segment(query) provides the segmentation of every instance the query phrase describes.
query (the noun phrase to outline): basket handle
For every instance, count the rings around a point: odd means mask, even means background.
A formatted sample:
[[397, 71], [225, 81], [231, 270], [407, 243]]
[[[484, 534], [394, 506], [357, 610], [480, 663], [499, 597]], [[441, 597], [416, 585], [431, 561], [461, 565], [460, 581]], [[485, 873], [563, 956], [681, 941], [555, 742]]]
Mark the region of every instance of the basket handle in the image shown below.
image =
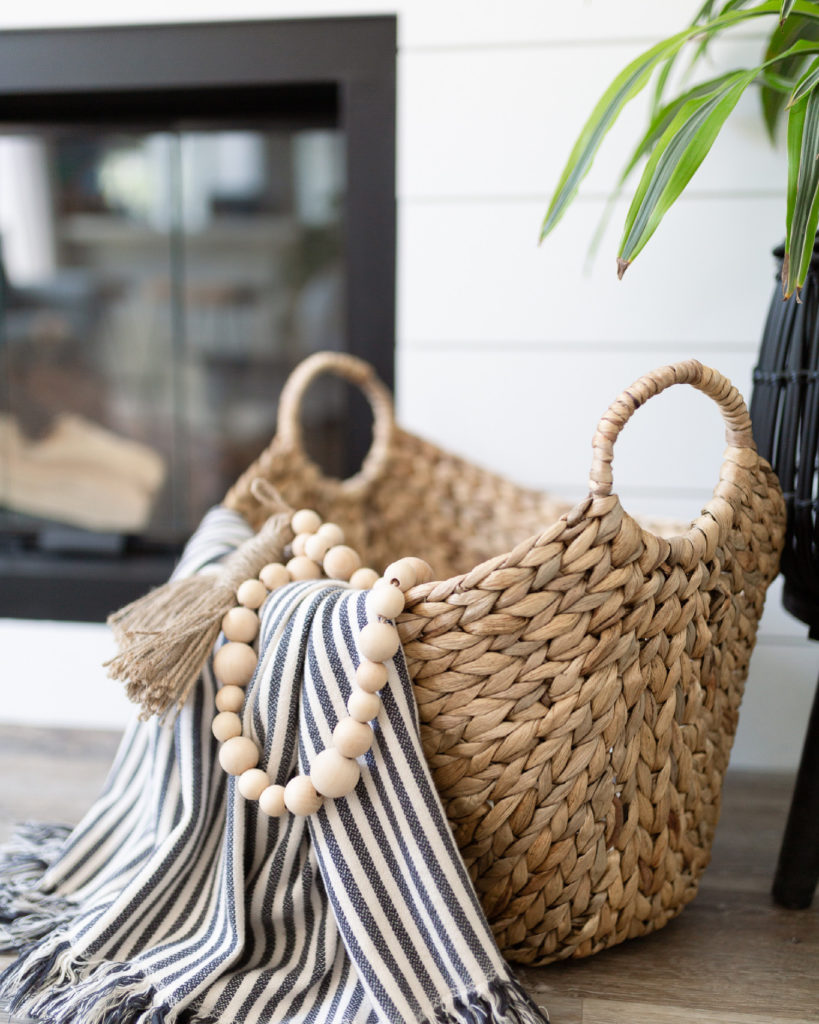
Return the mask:
[[601, 419], [593, 439], [593, 459], [590, 476], [590, 494], [594, 497], [605, 497], [611, 494], [613, 450], [615, 440], [633, 413], [649, 399], [675, 384], [687, 383], [708, 395], [720, 406], [726, 426], [726, 443], [730, 446], [757, 450], [752, 436], [751, 421], [744, 399], [728, 379], [718, 372], [692, 359], [660, 368], [641, 377], [615, 399]]
[[305, 393], [316, 378], [326, 373], [334, 374], [359, 387], [368, 399], [373, 413], [373, 432], [372, 443], [359, 472], [349, 480], [359, 482], [371, 480], [377, 475], [387, 456], [395, 422], [392, 397], [389, 390], [378, 377], [370, 364], [352, 355], [324, 350], [307, 357], [292, 371], [282, 390], [279, 401], [277, 424], [277, 437], [286, 446], [301, 452], [306, 461], [310, 461], [304, 451], [301, 421], [301, 408]]

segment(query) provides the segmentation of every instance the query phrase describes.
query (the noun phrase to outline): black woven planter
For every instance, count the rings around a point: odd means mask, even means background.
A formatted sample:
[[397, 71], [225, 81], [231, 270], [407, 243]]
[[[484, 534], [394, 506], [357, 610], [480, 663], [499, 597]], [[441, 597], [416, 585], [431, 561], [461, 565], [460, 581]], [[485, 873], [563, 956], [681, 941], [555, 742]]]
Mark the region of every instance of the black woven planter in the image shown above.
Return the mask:
[[[819, 498], [819, 468], [817, 464], [819, 441], [819, 239], [817, 235], [810, 267], [800, 298], [783, 301], [779, 281], [772, 298], [754, 378], [751, 412], [754, 437], [760, 453], [769, 460], [779, 477], [787, 507], [787, 534], [781, 564], [784, 581], [783, 604], [787, 610], [809, 626], [809, 637], [819, 641], [819, 537], [817, 530]], [[817, 687], [773, 887], [775, 899], [787, 907], [803, 908], [810, 906], [819, 876], [819, 691]], [[781, 271], [784, 247], [774, 250]]]
[[[771, 304], [763, 336], [758, 365], [754, 372], [754, 389], [751, 403], [754, 437], [761, 454], [770, 461], [779, 478], [787, 505], [788, 527], [781, 568], [785, 581], [783, 603], [790, 613], [809, 625], [811, 639], [819, 639], [819, 535], [817, 531], [817, 509], [819, 502], [817, 491], [817, 449], [819, 445], [819, 245], [818, 241], [814, 246], [812, 261], [799, 302], [793, 297], [784, 302], [778, 282]], [[784, 249], [780, 247], [774, 251], [781, 267]]]

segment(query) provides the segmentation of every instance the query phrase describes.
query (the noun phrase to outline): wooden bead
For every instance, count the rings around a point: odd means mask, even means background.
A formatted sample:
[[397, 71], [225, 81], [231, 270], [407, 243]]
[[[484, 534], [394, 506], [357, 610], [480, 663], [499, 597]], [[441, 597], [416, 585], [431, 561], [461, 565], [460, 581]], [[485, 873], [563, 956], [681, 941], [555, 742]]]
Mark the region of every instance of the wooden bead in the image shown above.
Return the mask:
[[269, 591], [275, 590], [289, 582], [291, 578], [289, 573], [285, 566], [281, 563], [269, 563], [262, 568], [259, 574], [259, 577]]
[[356, 684], [362, 690], [369, 693], [375, 693], [383, 688], [387, 684], [388, 672], [386, 667], [383, 663], [364, 660], [360, 663], [356, 670], [355, 676]]
[[428, 562], [418, 557], [412, 556], [402, 560], [410, 563], [416, 574], [416, 584], [420, 584], [428, 582], [434, 579], [434, 571]]
[[225, 711], [217, 714], [214, 718], [211, 727], [212, 733], [219, 742], [224, 742], [234, 737], [240, 736], [242, 732], [242, 722], [238, 715], [233, 712]]
[[384, 586], [375, 588], [367, 595], [366, 606], [371, 615], [384, 617], [388, 619], [394, 619], [403, 611], [405, 604], [404, 593], [396, 586]]
[[296, 535], [293, 540], [291, 545], [292, 551], [294, 556], [300, 556], [305, 555], [306, 542], [314, 535], [311, 533], [304, 532]]
[[417, 578], [415, 569], [408, 558], [403, 558], [388, 566], [383, 575], [385, 579], [397, 586], [404, 592], [415, 585]]
[[234, 642], [228, 642], [217, 650], [213, 660], [214, 671], [218, 680], [224, 685], [246, 686], [253, 676], [257, 662], [257, 657], [253, 648], [244, 643]]
[[344, 532], [341, 527], [334, 523], [330, 522], [321, 525], [317, 532], [319, 536], [326, 540], [330, 547], [344, 543], [345, 537]]
[[373, 732], [370, 726], [350, 718], [344, 718], [338, 722], [333, 732], [333, 743], [336, 750], [346, 758], [355, 758], [365, 753], [369, 750], [373, 740]]
[[258, 632], [259, 626], [259, 618], [255, 611], [246, 607], [238, 606], [229, 610], [222, 619], [221, 628], [226, 638], [230, 641], [236, 641], [248, 644], [254, 640]]
[[321, 568], [305, 555], [292, 557], [288, 562], [286, 567], [290, 575], [293, 580], [302, 580], [317, 579], [322, 576]]
[[266, 773], [260, 769], [256, 768], [252, 768], [242, 773], [238, 778], [237, 787], [241, 795], [247, 799], [257, 801], [264, 790], [270, 786], [270, 780]]
[[367, 692], [357, 687], [352, 692], [347, 702], [347, 709], [351, 718], [362, 723], [366, 723], [377, 717], [381, 707], [381, 698], [376, 694]]
[[315, 534], [310, 536], [306, 542], [304, 550], [304, 554], [315, 562], [321, 564], [324, 558], [331, 546], [327, 539], [318, 534]]
[[257, 579], [247, 579], [237, 588], [237, 599], [239, 604], [247, 608], [254, 609], [258, 609], [263, 603], [267, 596], [267, 588], [261, 580]]
[[269, 785], [260, 795], [258, 798], [259, 807], [262, 812], [271, 817], [279, 817], [284, 814], [286, 810], [285, 799], [285, 787], [278, 785]]
[[322, 524], [321, 518], [316, 511], [309, 509], [302, 509], [294, 513], [291, 519], [291, 527], [294, 534], [307, 533], [312, 534], [316, 532]]
[[352, 575], [349, 582], [354, 589], [367, 590], [371, 589], [379, 577], [377, 572], [371, 568], [367, 567], [363, 567], [356, 570]]
[[260, 754], [256, 744], [249, 738], [242, 736], [237, 736], [227, 740], [221, 747], [219, 751], [219, 758], [221, 766], [228, 774], [236, 776], [257, 766]]
[[349, 795], [355, 789], [360, 777], [360, 767], [356, 761], [343, 756], [337, 749], [329, 748], [320, 752], [316, 757], [311, 767], [310, 778], [316, 791], [323, 796], [335, 799]]
[[359, 642], [359, 647], [364, 658], [372, 661], [381, 662], [392, 659], [398, 650], [400, 643], [398, 633], [394, 626], [386, 622], [375, 622], [367, 625], [361, 631]]
[[245, 691], [241, 687], [234, 685], [228, 685], [222, 687], [217, 691], [215, 699], [215, 704], [218, 711], [223, 712], [227, 711], [238, 713], [243, 707], [245, 695]]
[[318, 810], [322, 803], [322, 798], [316, 791], [312, 782], [308, 776], [296, 776], [289, 781], [284, 790], [284, 802], [287, 809], [292, 813], [297, 815], [306, 816], [311, 814]]
[[328, 578], [347, 581], [361, 565], [361, 559], [357, 552], [349, 546], [343, 545], [337, 545], [330, 548], [323, 561], [324, 570]]

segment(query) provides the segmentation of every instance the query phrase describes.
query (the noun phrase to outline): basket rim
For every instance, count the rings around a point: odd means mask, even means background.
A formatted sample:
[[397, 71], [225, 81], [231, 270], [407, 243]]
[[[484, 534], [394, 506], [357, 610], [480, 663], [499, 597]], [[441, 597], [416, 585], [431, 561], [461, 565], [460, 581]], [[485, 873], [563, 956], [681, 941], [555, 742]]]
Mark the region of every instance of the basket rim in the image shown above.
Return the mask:
[[[618, 508], [629, 529], [638, 530], [645, 546], [657, 547], [666, 561], [688, 571], [724, 543], [741, 504], [732, 479], [732, 466], [771, 468], [755, 449], [746, 403], [735, 387], [718, 371], [693, 359], [657, 368], [640, 377], [614, 400], [602, 417], [592, 441], [593, 457], [589, 494], [541, 530], [524, 538], [510, 550], [489, 557], [465, 572], [419, 584], [407, 591], [407, 606], [470, 588], [488, 574], [511, 562], [516, 553], [550, 542], [550, 534], [561, 531], [563, 522], [575, 526], [587, 518], [597, 518]], [[254, 479], [264, 475], [264, 465], [286, 454], [296, 457], [315, 482], [333, 488], [338, 495], [350, 498], [362, 495], [379, 477], [395, 438], [402, 435], [420, 442], [449, 457], [543, 499], [548, 493], [521, 485], [397, 424], [391, 394], [367, 361], [346, 353], [320, 352], [309, 356], [295, 368], [282, 389], [276, 433], [267, 447], [224, 497], [224, 504], [237, 509], [240, 497], [249, 492]], [[726, 425], [726, 445], [713, 495], [685, 529], [663, 537], [644, 526], [625, 509], [617, 493], [611, 490], [611, 466], [614, 442], [627, 421], [650, 398], [678, 383], [688, 383], [713, 398], [721, 408]], [[301, 399], [314, 378], [332, 372], [361, 387], [373, 409], [373, 443], [359, 471], [349, 478], [328, 477], [302, 449], [298, 417]]]

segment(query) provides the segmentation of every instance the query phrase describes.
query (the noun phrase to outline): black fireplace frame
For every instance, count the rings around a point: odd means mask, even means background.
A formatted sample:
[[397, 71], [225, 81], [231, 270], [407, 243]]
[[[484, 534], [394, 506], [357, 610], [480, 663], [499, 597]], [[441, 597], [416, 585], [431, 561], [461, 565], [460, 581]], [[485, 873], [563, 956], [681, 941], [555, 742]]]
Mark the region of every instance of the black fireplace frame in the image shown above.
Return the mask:
[[[348, 350], [372, 362], [383, 380], [393, 384], [395, 336], [395, 226], [396, 18], [377, 16], [8, 31], [0, 33], [0, 129], [36, 124], [154, 124], [187, 117], [220, 120], [228, 115], [225, 99], [240, 100], [246, 116], [274, 124], [339, 124], [346, 138], [345, 260], [347, 286], [345, 312]], [[0, 616], [95, 621], [165, 579], [177, 556], [175, 551], [101, 553], [92, 557], [5, 549], [0, 552]], [[366, 439], [360, 437], [351, 448], [362, 450]]]

